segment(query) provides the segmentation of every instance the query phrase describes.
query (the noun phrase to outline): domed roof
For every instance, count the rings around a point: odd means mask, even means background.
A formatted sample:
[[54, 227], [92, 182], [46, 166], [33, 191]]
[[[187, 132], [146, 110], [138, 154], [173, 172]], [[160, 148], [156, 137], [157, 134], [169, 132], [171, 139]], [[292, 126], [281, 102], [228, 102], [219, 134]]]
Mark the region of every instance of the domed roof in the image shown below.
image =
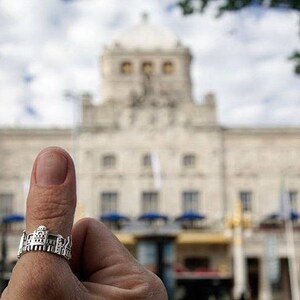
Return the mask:
[[141, 23], [124, 30], [120, 32], [114, 37], [112, 41], [112, 45], [118, 47], [128, 50], [143, 50], [147, 51], [156, 50], [171, 50], [180, 47], [180, 42], [175, 34], [164, 27], [151, 24], [148, 20], [148, 16], [144, 13], [143, 18]]

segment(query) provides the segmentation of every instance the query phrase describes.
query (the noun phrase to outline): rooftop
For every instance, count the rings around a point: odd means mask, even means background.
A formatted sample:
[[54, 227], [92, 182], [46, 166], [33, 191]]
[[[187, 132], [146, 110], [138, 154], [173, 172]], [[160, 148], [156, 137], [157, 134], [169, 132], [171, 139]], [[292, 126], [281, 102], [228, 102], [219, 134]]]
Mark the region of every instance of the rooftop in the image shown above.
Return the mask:
[[180, 47], [180, 42], [177, 36], [172, 32], [166, 28], [162, 26], [155, 25], [150, 22], [147, 14], [143, 14], [141, 22], [138, 24], [121, 31], [117, 33], [113, 39], [111, 45], [115, 47], [119, 47], [128, 50], [140, 50], [144, 51], [163, 50], [172, 50]]

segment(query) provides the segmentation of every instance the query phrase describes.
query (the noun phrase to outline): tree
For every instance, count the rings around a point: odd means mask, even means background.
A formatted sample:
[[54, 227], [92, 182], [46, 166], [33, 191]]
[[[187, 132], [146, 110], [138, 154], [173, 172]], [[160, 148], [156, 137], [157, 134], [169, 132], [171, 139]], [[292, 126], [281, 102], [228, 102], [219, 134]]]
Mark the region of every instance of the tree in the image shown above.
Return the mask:
[[[213, 2], [219, 2], [220, 4], [217, 9], [217, 17], [221, 16], [227, 12], [235, 12], [243, 9], [252, 5], [280, 9], [284, 8], [294, 10], [300, 12], [300, 0], [235, 0], [228, 0], [224, 1], [220, 0], [180, 0], [177, 5], [181, 8], [183, 15], [189, 15], [193, 14], [197, 12], [203, 13], [209, 4]], [[294, 72], [300, 76], [300, 51], [296, 50], [289, 58], [295, 62]]]

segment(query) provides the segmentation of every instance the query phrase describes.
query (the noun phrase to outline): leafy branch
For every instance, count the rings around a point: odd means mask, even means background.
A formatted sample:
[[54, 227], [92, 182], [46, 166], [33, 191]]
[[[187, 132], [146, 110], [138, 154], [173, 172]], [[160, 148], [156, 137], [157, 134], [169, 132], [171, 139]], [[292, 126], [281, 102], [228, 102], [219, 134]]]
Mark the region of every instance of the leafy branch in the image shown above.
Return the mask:
[[[181, 8], [183, 15], [187, 16], [198, 12], [200, 13], [204, 13], [209, 4], [219, 2], [220, 4], [217, 8], [217, 17], [221, 16], [227, 12], [236, 12], [243, 9], [247, 7], [254, 6], [279, 9], [287, 9], [294, 10], [300, 12], [300, 0], [235, 0], [226, 0], [225, 2], [221, 0], [181, 0], [176, 4]], [[295, 74], [300, 75], [300, 51], [296, 50], [288, 59], [294, 61], [295, 65], [294, 70]]]

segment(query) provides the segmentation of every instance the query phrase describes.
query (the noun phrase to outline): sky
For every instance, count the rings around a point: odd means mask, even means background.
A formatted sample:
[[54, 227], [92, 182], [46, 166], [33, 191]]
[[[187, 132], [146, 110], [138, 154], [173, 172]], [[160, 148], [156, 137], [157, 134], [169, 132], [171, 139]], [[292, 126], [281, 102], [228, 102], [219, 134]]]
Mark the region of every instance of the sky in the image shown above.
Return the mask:
[[148, 12], [151, 22], [168, 28], [176, 34], [185, 46], [189, 47], [193, 56], [192, 69], [193, 92], [195, 101], [201, 102], [207, 92], [214, 92], [217, 98], [219, 122], [228, 126], [300, 126], [300, 77], [293, 74], [293, 63], [286, 59], [295, 49], [300, 48], [299, 29], [299, 17], [294, 11], [284, 10], [250, 8], [238, 13], [229, 13], [220, 18], [215, 18], [216, 11], [212, 6], [206, 13], [183, 17], [180, 9], [174, 6], [175, 0], [43, 0], [0, 0], [0, 127], [22, 126], [27, 127], [67, 127], [72, 125], [74, 112], [72, 102], [65, 94], [70, 91], [76, 95], [86, 91], [92, 94], [95, 103], [101, 103], [101, 94], [100, 57], [103, 47], [109, 43], [117, 33], [140, 22], [142, 12]]

